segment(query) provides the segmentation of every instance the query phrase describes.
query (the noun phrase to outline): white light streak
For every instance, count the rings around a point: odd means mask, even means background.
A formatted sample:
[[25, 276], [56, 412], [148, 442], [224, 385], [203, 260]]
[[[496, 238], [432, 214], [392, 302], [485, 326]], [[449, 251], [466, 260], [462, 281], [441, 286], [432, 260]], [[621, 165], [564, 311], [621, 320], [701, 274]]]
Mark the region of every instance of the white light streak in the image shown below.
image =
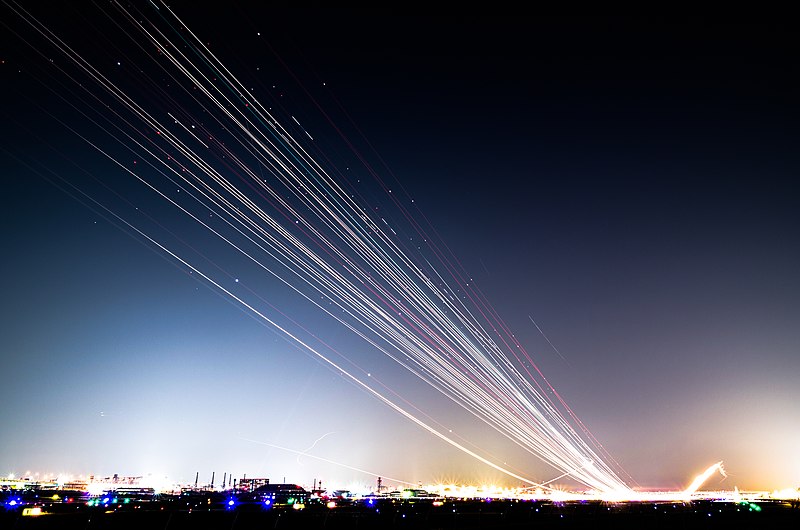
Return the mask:
[[[120, 33], [141, 49], [154, 68], [177, 88], [182, 104], [151, 77], [141, 77], [150, 92], [129, 92], [105, 75], [16, 2], [3, 2], [39, 35], [72, 66], [57, 70], [75, 85], [65, 101], [139, 163], [136, 167], [82, 132], [70, 129], [181, 213], [370, 345], [375, 351], [391, 359], [519, 447], [587, 488], [612, 495], [630, 492], [606, 452], [539, 371], [524, 348], [453, 259], [437, 247], [391, 191], [385, 191], [409, 223], [413, 241], [426, 241], [424, 256], [399, 235], [400, 227], [375, 214], [335, 177], [335, 168], [325, 167], [308, 149], [282, 126], [280, 119], [255, 97], [164, 3], [157, 4], [158, 18], [114, 0], [104, 10]], [[499, 465], [426, 423], [376, 389], [376, 378], [343, 368], [300, 336], [302, 330], [290, 330], [242, 294], [223, 287], [227, 282], [213, 276], [128, 219], [98, 203], [101, 207], [162, 252], [407, 419], [471, 457], [518, 480], [543, 488], [549, 487]], [[171, 121], [163, 122], [156, 116], [168, 116]]]

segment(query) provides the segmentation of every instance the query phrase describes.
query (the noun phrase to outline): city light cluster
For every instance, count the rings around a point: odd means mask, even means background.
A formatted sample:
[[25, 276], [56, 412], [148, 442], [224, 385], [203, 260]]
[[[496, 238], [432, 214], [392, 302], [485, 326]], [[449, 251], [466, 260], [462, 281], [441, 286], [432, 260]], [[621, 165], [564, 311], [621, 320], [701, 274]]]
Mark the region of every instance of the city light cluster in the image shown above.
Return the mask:
[[[320, 490], [315, 486], [307, 488], [310, 498], [324, 499], [332, 507], [337, 506], [337, 500], [349, 500], [385, 497], [401, 499], [428, 498], [448, 499], [523, 500], [531, 501], [540, 500], [556, 502], [597, 501], [614, 503], [635, 502], [691, 502], [695, 500], [711, 500], [736, 503], [744, 503], [771, 500], [800, 502], [800, 488], [786, 488], [767, 491], [713, 490], [701, 489], [703, 483], [715, 473], [724, 473], [722, 466], [718, 461], [696, 477], [686, 489], [671, 491], [632, 491], [625, 495], [611, 495], [606, 492], [586, 490], [581, 491], [558, 487], [545, 489], [526, 486], [510, 487], [493, 484], [473, 485], [449, 483], [437, 483], [411, 488], [407, 484], [387, 485], [374, 488], [361, 484], [351, 484], [348, 489]], [[149, 491], [154, 495], [178, 495], [187, 491], [214, 493], [234, 493], [248, 490], [237, 486], [204, 484], [183, 484], [169, 481], [167, 477], [154, 477], [150, 475], [138, 477], [115, 477], [52, 475], [24, 474], [20, 476], [11, 473], [0, 479], [2, 491], [19, 491], [35, 489], [43, 492], [52, 491], [74, 491], [87, 495], [90, 507], [131, 502], [123, 496], [127, 491]], [[45, 498], [53, 501], [74, 502], [74, 498], [43, 494]], [[19, 501], [13, 496], [7, 501], [8, 507], [15, 507]]]

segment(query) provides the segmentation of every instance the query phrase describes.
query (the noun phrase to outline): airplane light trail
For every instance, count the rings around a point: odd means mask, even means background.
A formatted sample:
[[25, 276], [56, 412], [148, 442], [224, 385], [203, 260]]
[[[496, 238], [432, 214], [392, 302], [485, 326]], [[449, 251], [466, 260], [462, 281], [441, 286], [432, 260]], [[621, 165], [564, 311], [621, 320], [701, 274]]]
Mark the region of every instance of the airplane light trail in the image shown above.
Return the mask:
[[704, 472], [697, 476], [684, 492], [688, 496], [690, 496], [696, 492], [708, 479], [713, 474], [718, 471], [723, 477], [727, 477], [726, 473], [722, 465], [722, 461], [720, 461], [708, 467]]
[[375, 477], [381, 477], [400, 484], [417, 485], [414, 483], [380, 474], [365, 470], [343, 463], [334, 461], [330, 459], [307, 453], [308, 449], [304, 451], [300, 451], [267, 442], [245, 438], [240, 438], [243, 440], [293, 453], [299, 456], [305, 456], [346, 468], [368, 475]]
[[[73, 83], [60, 97], [120, 147], [121, 153], [101, 148], [83, 133], [75, 133], [191, 221], [326, 315], [520, 448], [591, 490], [620, 496], [632, 492], [613, 461], [537, 368], [532, 358], [457, 265], [415, 224], [408, 230], [375, 213], [371, 204], [360, 203], [334, 167], [327, 167], [314, 153], [314, 139], [290, 113], [301, 134], [298, 141], [270, 107], [255, 97], [166, 4], [159, 2], [155, 14], [113, 1], [101, 11], [142, 55], [136, 68], [150, 68], [136, 79], [145, 89], [126, 89], [116, 74], [104, 73], [16, 2], [3, 3], [48, 43], [46, 49], [29, 42], [43, 57], [59, 53], [55, 76]], [[260, 302], [248, 298], [243, 286], [229, 288], [225, 279], [204, 271], [181, 252], [115, 211], [107, 210], [151, 244], [403, 416], [477, 460], [515, 478], [540, 487], [548, 486], [500, 466], [415, 417], [376, 390], [372, 379], [347, 370], [257, 307]], [[393, 198], [407, 220], [414, 216]], [[415, 250], [418, 241], [426, 241], [425, 249]], [[171, 80], [168, 89], [157, 76]], [[406, 242], [399, 234], [415, 234]]]

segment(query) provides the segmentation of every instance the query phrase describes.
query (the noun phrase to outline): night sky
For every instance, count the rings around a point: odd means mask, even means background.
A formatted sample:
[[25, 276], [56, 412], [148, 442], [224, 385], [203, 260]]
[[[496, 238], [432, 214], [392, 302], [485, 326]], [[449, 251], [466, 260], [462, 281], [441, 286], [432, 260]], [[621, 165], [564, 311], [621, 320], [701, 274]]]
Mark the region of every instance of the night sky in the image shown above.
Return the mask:
[[[782, 19], [530, 17], [461, 12], [440, 16], [384, 11], [276, 9], [227, 1], [224, 5], [173, 4], [177, 16], [307, 152], [420, 265], [447, 281], [462, 301], [479, 292], [602, 448], [630, 487], [681, 489], [712, 462], [723, 461], [728, 476], [711, 478], [709, 488], [771, 489], [800, 486], [800, 218], [796, 30]], [[181, 137], [216, 130], [201, 155], [250, 195], [254, 190], [231, 163], [239, 155], [261, 180], [271, 179], [201, 103], [203, 95], [166, 62], [113, 4], [36, 7], [22, 17], [4, 2], [0, 22], [0, 173], [3, 182], [0, 341], [0, 475], [28, 472], [109, 475], [167, 475], [176, 481], [210, 480], [212, 472], [301, 483], [374, 484], [377, 475], [414, 484], [441, 481], [519, 485], [518, 481], [472, 458], [405, 418], [153, 243], [149, 236], [337, 362], [384, 384], [392, 398], [483, 456], [538, 482], [561, 474], [459, 407], [148, 188], [135, 174], [181, 202], [185, 195], [158, 173], [143, 148], [162, 133], [143, 124], [25, 21], [36, 18], [132, 99]], [[294, 230], [305, 225], [259, 195], [260, 205]], [[142, 19], [165, 20], [151, 2], [136, 2]], [[210, 144], [219, 139], [232, 149], [224, 158]], [[220, 216], [193, 207], [213, 227]], [[273, 271], [290, 271], [263, 257]], [[187, 31], [181, 49], [191, 54]]]

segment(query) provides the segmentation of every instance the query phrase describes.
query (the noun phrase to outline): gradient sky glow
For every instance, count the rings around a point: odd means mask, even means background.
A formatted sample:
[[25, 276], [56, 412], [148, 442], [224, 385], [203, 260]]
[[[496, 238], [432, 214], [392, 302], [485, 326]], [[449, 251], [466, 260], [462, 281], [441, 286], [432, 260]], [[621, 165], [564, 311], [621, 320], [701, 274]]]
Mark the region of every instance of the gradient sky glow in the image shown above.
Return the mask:
[[[729, 477], [711, 479], [710, 488], [770, 489], [800, 486], [800, 218], [797, 83], [796, 34], [788, 22], [771, 20], [498, 17], [475, 13], [419, 17], [378, 11], [277, 9], [229, 1], [224, 9], [177, 3], [173, 10], [209, 49], [366, 208], [408, 244], [411, 222], [419, 223], [470, 277], [549, 381], [624, 472], [631, 487], [681, 489], [710, 464], [722, 460]], [[164, 242], [276, 320], [331, 348], [338, 359], [378, 378], [402, 400], [493, 461], [541, 482], [561, 473], [524, 452], [260, 270], [125, 172], [148, 171], [142, 160], [86, 118], [87, 114], [121, 122], [75, 83], [92, 84], [3, 2], [0, 56], [0, 173], [3, 182], [0, 347], [0, 475], [26, 472], [110, 475], [164, 474], [184, 482], [225, 473], [301, 483], [374, 484], [374, 474], [415, 483], [441, 481], [519, 483], [462, 453], [398, 414], [221, 293], [115, 217]], [[158, 50], [136, 46], [120, 13], [106, 5], [32, 7], [31, 14], [121, 88], [166, 121], [167, 113], [212, 121], [152, 60]], [[151, 2], [137, 6], [147, 18], [159, 16]]]

